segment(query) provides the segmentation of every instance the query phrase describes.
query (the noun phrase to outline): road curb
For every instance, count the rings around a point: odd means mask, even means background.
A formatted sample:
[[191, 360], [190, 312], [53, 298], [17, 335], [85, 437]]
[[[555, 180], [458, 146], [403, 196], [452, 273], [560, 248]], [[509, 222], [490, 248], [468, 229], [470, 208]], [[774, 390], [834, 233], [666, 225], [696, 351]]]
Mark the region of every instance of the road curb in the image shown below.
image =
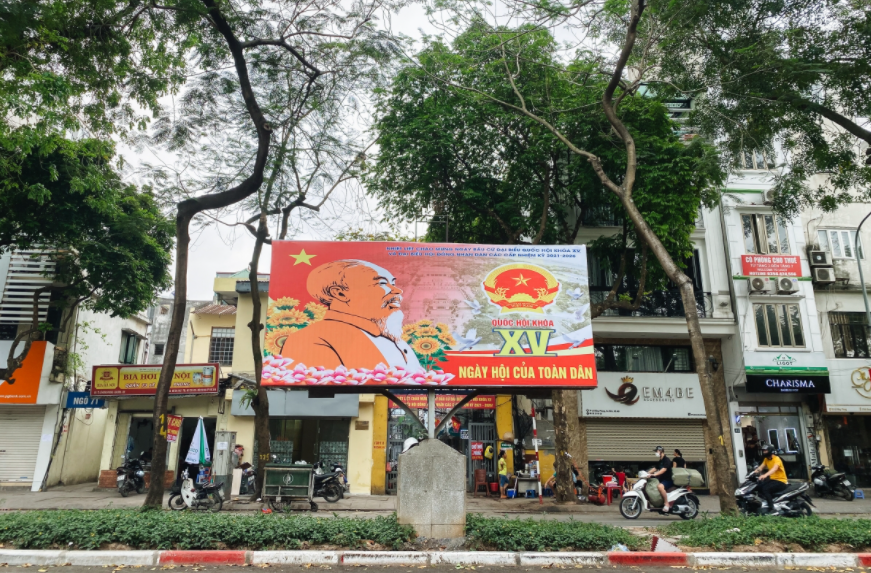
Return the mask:
[[871, 553], [848, 554], [794, 553], [739, 553], [717, 552], [684, 553], [632, 552], [502, 552], [474, 551], [441, 552], [387, 551], [252, 551], [227, 550], [205, 551], [72, 551], [50, 550], [0, 550], [0, 564], [17, 565], [71, 565], [90, 566], [113, 565], [133, 566], [138, 565], [254, 565], [271, 564], [280, 565], [389, 566], [436, 565], [459, 566], [567, 566], [588, 565], [748, 567], [764, 569], [782, 569], [788, 567], [844, 567], [871, 566]]

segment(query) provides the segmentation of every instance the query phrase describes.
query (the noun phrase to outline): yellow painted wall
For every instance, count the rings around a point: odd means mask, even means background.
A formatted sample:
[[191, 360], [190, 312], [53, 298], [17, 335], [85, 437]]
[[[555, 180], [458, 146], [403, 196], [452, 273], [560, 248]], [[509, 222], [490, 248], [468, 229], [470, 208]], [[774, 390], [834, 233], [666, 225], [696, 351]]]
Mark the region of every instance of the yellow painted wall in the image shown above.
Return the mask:
[[[187, 326], [185, 355], [178, 363], [208, 363], [212, 328], [234, 328], [236, 324], [236, 315], [221, 315], [197, 314], [191, 313], [189, 322]], [[221, 365], [222, 375], [226, 376], [233, 371], [235, 365]], [[238, 332], [237, 335], [237, 343], [238, 347]]]
[[[551, 478], [554, 472], [555, 459], [555, 455], [552, 450], [540, 450], [539, 453], [540, 466], [541, 466], [540, 480], [543, 485]], [[533, 457], [535, 453], [534, 450], [525, 450], [525, 454]]]
[[388, 399], [384, 396], [375, 396], [373, 419], [373, 441], [372, 456], [373, 462], [371, 480], [371, 494], [386, 494], [386, 450], [388, 427]]
[[[347, 476], [350, 484], [351, 493], [360, 494], [370, 494], [372, 490], [373, 456], [373, 436], [375, 403], [374, 399], [367, 399], [373, 395], [361, 395], [358, 417], [350, 420]], [[357, 422], [368, 422], [367, 429], [357, 429]]]
[[[495, 413], [497, 437], [500, 443], [503, 440], [506, 433], [512, 434], [512, 443], [514, 430], [513, 423], [513, 415], [511, 397], [510, 395], [496, 395], [496, 409]], [[507, 465], [509, 474], [514, 473], [514, 455], [506, 455]]]
[[[234, 318], [236, 334], [233, 357], [233, 372], [254, 375], [254, 360], [251, 345], [251, 332], [248, 324], [251, 320], [253, 307], [251, 294], [240, 294], [238, 299], [237, 312]], [[265, 324], [268, 299], [267, 293], [261, 293], [261, 322]], [[265, 329], [261, 333], [261, 348], [263, 340]], [[261, 287], [266, 288], [263, 283]]]
[[[127, 434], [131, 417], [151, 417], [149, 412], [153, 410], [154, 398], [145, 398], [114, 401], [109, 401], [109, 413], [104, 434], [103, 450], [100, 469], [105, 470], [112, 469], [121, 465], [120, 456], [124, 455], [127, 441]], [[215, 395], [179, 398], [169, 397], [169, 408], [172, 413], [186, 417], [219, 417], [219, 406], [220, 398]], [[179, 453], [183, 445], [177, 442], [169, 444], [169, 454], [168, 467], [173, 470], [177, 465]], [[185, 452], [188, 444], [184, 444]]]
[[236, 431], [236, 444], [244, 446], [244, 453], [242, 461], [255, 465], [254, 453], [255, 431], [254, 416], [234, 416], [229, 414], [231, 407], [233, 394], [235, 390], [227, 390], [226, 410], [228, 414], [226, 418], [227, 425], [226, 426], [227, 431]]

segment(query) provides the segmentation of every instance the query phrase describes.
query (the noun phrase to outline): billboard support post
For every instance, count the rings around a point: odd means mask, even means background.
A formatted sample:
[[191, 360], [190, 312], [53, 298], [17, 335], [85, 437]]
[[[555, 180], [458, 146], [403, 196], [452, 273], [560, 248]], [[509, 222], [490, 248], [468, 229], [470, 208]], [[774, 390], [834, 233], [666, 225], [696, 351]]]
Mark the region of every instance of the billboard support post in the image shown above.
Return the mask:
[[381, 391], [381, 393], [401, 408], [408, 415], [410, 419], [418, 425], [423, 431], [427, 431], [427, 429], [421, 421], [416, 413], [409, 408], [406, 404], [390, 391], [385, 389]]
[[541, 484], [541, 470], [538, 445], [539, 443], [537, 436], [537, 430], [535, 414], [535, 407], [533, 403], [531, 410], [533, 437], [533, 442], [536, 459], [536, 472], [538, 476], [537, 488], [540, 505], [543, 505], [543, 500]]
[[436, 431], [435, 412], [435, 391], [431, 389], [428, 392], [428, 435], [429, 439], [434, 439]]
[[481, 394], [481, 390], [477, 390], [468, 395], [457, 403], [446, 415], [436, 427], [435, 431], [436, 435], [449, 423], [452, 417], [468, 403]]

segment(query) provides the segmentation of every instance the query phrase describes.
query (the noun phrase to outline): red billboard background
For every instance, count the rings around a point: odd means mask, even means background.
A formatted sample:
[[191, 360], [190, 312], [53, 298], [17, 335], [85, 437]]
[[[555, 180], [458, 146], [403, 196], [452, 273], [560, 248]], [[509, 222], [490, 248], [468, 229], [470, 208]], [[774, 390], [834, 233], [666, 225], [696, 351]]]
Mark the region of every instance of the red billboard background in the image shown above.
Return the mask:
[[272, 265], [264, 349], [263, 385], [270, 386], [319, 385], [401, 387], [440, 386], [463, 387], [596, 387], [596, 382], [585, 250], [584, 246], [518, 246], [415, 243], [275, 241], [272, 247]]

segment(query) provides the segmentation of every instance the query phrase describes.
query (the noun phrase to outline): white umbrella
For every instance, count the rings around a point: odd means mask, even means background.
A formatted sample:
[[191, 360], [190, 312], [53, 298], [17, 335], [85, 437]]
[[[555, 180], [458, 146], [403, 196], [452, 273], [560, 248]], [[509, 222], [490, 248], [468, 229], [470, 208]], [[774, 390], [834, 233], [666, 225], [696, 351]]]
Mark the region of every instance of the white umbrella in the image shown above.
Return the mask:
[[211, 458], [204, 427], [203, 418], [200, 416], [195, 433], [187, 454], [185, 461], [190, 464], [198, 464], [202, 465], [211, 461]]

